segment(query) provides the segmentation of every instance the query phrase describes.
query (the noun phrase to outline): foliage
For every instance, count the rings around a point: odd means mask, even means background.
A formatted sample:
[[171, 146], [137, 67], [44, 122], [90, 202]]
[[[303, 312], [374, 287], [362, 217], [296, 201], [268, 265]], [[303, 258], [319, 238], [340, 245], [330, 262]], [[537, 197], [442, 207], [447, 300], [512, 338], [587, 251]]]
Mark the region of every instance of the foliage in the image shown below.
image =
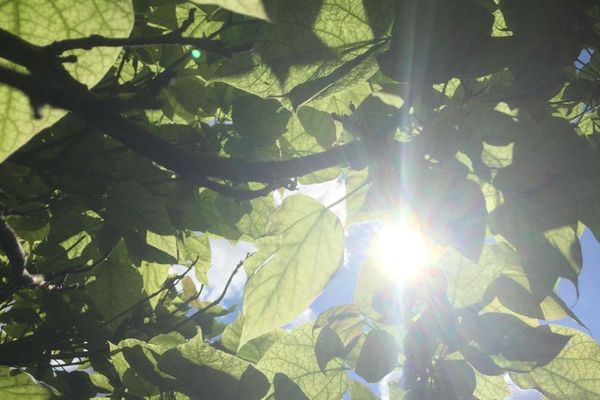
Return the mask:
[[[518, 385], [539, 389], [548, 399], [600, 399], [600, 346], [583, 332], [543, 323], [565, 317], [581, 322], [554, 292], [561, 277], [577, 285], [582, 263], [579, 237], [585, 226], [600, 238], [600, 158], [597, 153], [600, 124], [600, 7], [592, 0], [433, 0], [187, 1], [141, 0], [23, 1], [0, 2], [0, 139], [0, 398], [18, 398], [243, 399], [376, 399], [368, 383], [380, 382], [393, 371], [401, 372], [401, 379], [388, 381], [391, 399], [501, 399], [507, 395], [503, 374], [507, 372]], [[400, 288], [390, 282], [372, 255], [360, 271], [353, 304], [341, 304], [324, 311], [316, 320], [284, 331], [323, 291], [344, 261], [344, 233], [351, 224], [374, 220], [389, 221], [409, 211], [441, 254], [415, 282]], [[210, 282], [211, 238], [250, 242], [256, 249], [236, 266], [247, 274], [241, 312], [220, 305], [231, 282]], [[331, 205], [294, 192], [298, 185], [324, 182], [341, 178], [348, 194]], [[203, 301], [203, 287], [225, 286], [214, 302]], [[342, 221], [331, 209], [337, 204], [346, 205], [347, 219]], [[276, 207], [273, 193], [292, 192]], [[403, 269], [403, 254], [397, 254], [397, 269]]]

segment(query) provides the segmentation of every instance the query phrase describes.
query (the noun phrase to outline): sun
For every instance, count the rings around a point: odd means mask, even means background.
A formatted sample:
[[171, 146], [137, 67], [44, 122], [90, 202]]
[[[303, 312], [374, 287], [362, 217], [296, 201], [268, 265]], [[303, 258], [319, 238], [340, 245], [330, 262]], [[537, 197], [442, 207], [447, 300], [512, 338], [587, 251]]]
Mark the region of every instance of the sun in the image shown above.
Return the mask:
[[421, 231], [414, 219], [404, 218], [399, 221], [382, 225], [374, 238], [371, 251], [378, 268], [391, 280], [398, 284], [406, 284], [423, 273], [436, 257], [437, 248]]

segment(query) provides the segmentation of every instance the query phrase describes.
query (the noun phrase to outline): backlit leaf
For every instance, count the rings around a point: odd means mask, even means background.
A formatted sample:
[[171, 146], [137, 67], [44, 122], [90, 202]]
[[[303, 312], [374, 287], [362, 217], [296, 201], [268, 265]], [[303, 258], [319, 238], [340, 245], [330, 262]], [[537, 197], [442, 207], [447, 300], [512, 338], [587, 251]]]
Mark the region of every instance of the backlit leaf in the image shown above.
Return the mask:
[[[9, 31], [37, 45], [47, 45], [57, 40], [84, 37], [94, 34], [101, 34], [110, 37], [128, 37], [133, 25], [133, 11], [130, 1], [96, 0], [82, 0], [75, 3], [65, 0], [39, 3], [35, 0], [3, 2], [0, 6], [0, 26]], [[0, 125], [0, 163], [42, 129], [54, 123], [64, 115], [65, 111], [54, 109], [43, 109], [43, 119], [36, 120], [27, 97], [20, 92], [5, 85], [0, 85], [0, 107], [3, 111], [3, 121]], [[121, 48], [108, 48], [104, 47], [86, 51], [79, 50], [74, 53], [78, 59], [76, 63], [64, 65], [75, 78], [91, 87], [98, 83], [114, 62]]]
[[208, 4], [217, 5], [234, 12], [237, 13], [269, 21], [269, 16], [266, 8], [263, 4], [263, 0], [195, 0], [192, 2], [199, 4]]
[[283, 324], [292, 320], [309, 306], [312, 301], [318, 296], [340, 266], [343, 256], [344, 238], [342, 226], [336, 216], [315, 200], [302, 195], [296, 195], [285, 199], [282, 205], [271, 214], [267, 231], [268, 235], [257, 242], [258, 252], [250, 257], [249, 262], [255, 257], [260, 260], [259, 268], [250, 276], [244, 290], [243, 310], [245, 321], [240, 345]]
[[510, 373], [511, 377], [515, 383], [524, 388], [535, 388], [539, 390], [550, 400], [574, 399], [578, 398], [585, 399], [593, 399], [600, 398], [600, 348], [594, 339], [587, 335], [570, 328], [558, 326], [551, 326], [554, 333], [572, 336], [568, 343], [553, 361], [526, 374]]
[[258, 363], [257, 368], [272, 378], [278, 373], [284, 374], [296, 384], [310, 400], [327, 400], [341, 397], [346, 390], [347, 384], [346, 372], [340, 362], [332, 361], [324, 371], [320, 371], [314, 352], [316, 338], [313, 333], [311, 324], [305, 324], [283, 337], [271, 347]]
[[357, 381], [353, 380], [349, 382], [350, 400], [376, 400], [377, 398], [373, 392], [369, 388]]
[[120, 320], [124, 318], [126, 314], [123, 314], [120, 318], [116, 318], [124, 313], [139, 300], [142, 298], [143, 288], [142, 274], [132, 266], [124, 264], [117, 264], [110, 262], [104, 264], [97, 272], [94, 280], [87, 286], [87, 290], [96, 306], [107, 321], [112, 320], [111, 326], [116, 326]]
[[264, 375], [247, 362], [212, 347], [203, 341], [202, 335], [198, 335], [186, 343], [164, 353], [159, 357], [158, 364], [160, 369], [178, 379], [178, 386], [182, 392], [192, 397], [211, 398], [217, 398], [227, 400], [259, 400], [266, 394], [268, 387], [268, 382]]
[[4, 367], [0, 367], [0, 395], [3, 399], [12, 400], [17, 400], [25, 398], [36, 400], [43, 400], [55, 398], [56, 391], [51, 387], [36, 380], [29, 374], [18, 370], [3, 366]]

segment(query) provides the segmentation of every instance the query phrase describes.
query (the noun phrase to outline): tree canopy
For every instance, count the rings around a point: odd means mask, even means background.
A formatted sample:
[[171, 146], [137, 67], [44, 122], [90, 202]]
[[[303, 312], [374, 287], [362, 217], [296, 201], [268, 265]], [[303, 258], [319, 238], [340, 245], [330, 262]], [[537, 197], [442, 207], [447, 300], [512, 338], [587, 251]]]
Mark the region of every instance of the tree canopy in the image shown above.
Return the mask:
[[[594, 0], [108, 0], [52, 1], [10, 0], [0, 2], [0, 267], [0, 399], [33, 399], [110, 397], [128, 399], [375, 399], [374, 384], [386, 380], [392, 400], [496, 400], [506, 398], [505, 372], [521, 387], [538, 389], [548, 399], [600, 399], [600, 348], [555, 290], [560, 278], [577, 285], [583, 262], [579, 238], [586, 228], [600, 236], [600, 5]], [[372, 221], [391, 225], [408, 214], [437, 254], [414, 279], [396, 285], [384, 271], [372, 251], [359, 272], [352, 303], [334, 305], [310, 322], [285, 330], [324, 290], [343, 265], [347, 227]], [[223, 282], [210, 282], [212, 237], [253, 243], [254, 248]], [[333, 180], [345, 184], [345, 195], [329, 205], [296, 191], [299, 187]], [[221, 304], [234, 275], [242, 270], [248, 276], [238, 308]], [[219, 283], [224, 292], [209, 302], [201, 292]], [[551, 323], [567, 317], [582, 325], [580, 331]], [[401, 252], [393, 256], [396, 270], [407, 268], [407, 256]], [[337, 204], [345, 205], [345, 219], [331, 210]]]

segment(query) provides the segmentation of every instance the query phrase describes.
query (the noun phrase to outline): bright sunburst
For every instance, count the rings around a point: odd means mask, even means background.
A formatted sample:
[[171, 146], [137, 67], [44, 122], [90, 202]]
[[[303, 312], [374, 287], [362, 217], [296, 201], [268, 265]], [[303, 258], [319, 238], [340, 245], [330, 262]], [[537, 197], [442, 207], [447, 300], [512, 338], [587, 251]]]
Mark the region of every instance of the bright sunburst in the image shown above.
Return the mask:
[[399, 284], [403, 284], [418, 276], [434, 260], [436, 251], [435, 247], [428, 238], [423, 235], [418, 225], [413, 219], [403, 218], [401, 221], [383, 226], [378, 232], [373, 242], [372, 253], [379, 268], [381, 268], [389, 278]]

